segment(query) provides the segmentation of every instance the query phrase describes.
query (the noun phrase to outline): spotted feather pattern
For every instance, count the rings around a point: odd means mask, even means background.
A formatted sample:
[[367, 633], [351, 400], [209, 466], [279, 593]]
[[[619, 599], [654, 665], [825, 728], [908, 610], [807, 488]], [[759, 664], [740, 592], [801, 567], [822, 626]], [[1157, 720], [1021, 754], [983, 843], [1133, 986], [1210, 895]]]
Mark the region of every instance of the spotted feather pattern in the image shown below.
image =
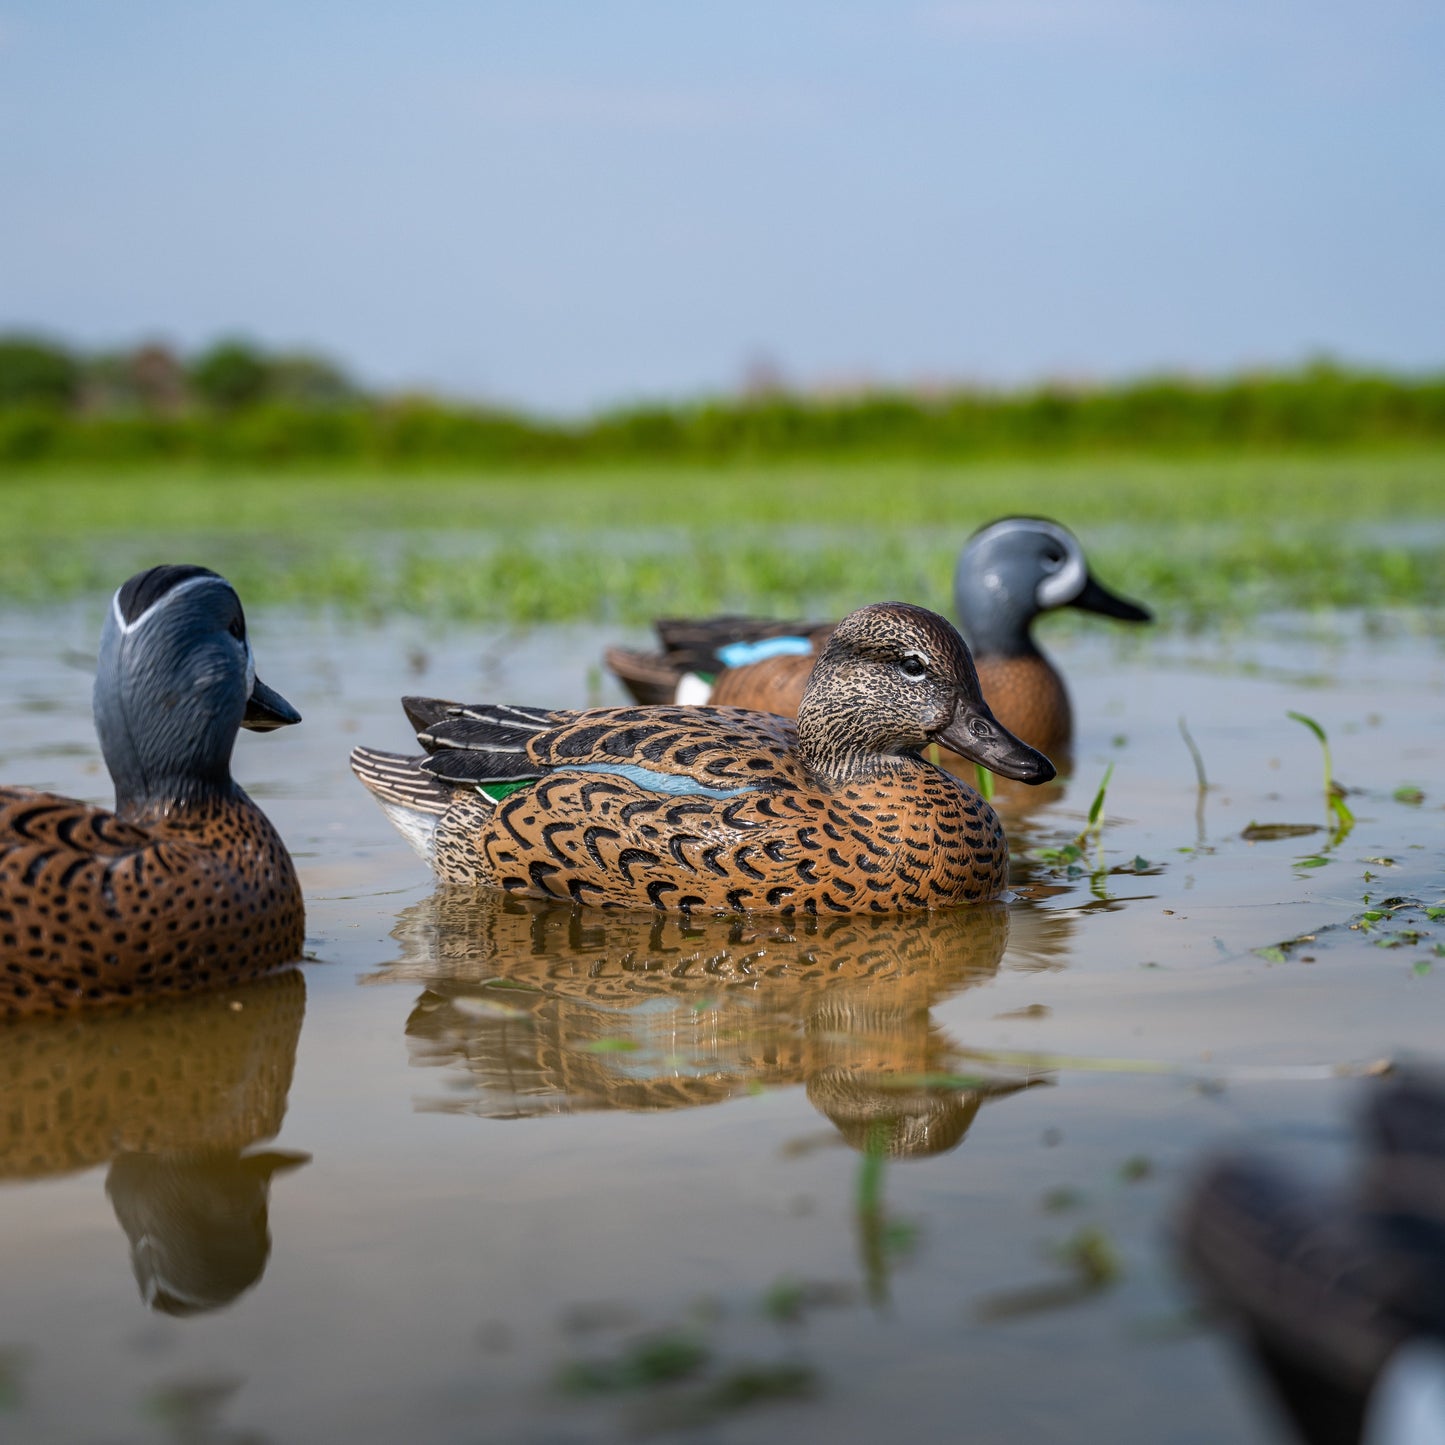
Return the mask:
[[[435, 867], [448, 882], [489, 884], [520, 895], [612, 907], [794, 914], [894, 913], [943, 907], [995, 897], [1006, 881], [1007, 849], [997, 817], [969, 787], [914, 756], [885, 760], [873, 776], [831, 787], [809, 770], [798, 753], [796, 727], [782, 719], [732, 708], [622, 708], [559, 715], [556, 727], [532, 734], [526, 748], [540, 781], [495, 803], [464, 787], [437, 826]], [[666, 793], [608, 768], [619, 764], [686, 779], [727, 797]]]
[[0, 787], [0, 1019], [150, 995], [237, 984], [300, 958], [305, 930], [301, 892], [289, 855], [272, 825], [243, 793], [171, 811], [144, 824], [121, 821], [114, 814], [71, 799], [21, 788]]

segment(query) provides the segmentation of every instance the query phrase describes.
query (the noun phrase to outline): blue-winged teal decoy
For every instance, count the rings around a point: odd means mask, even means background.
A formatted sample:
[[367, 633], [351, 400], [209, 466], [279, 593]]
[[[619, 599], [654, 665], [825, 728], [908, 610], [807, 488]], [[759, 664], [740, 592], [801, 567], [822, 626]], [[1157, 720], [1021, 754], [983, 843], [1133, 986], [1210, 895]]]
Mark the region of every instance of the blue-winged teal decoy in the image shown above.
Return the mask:
[[359, 747], [351, 765], [406, 837], [446, 882], [485, 884], [521, 894], [606, 906], [730, 912], [842, 913], [926, 910], [993, 898], [1006, 883], [1007, 847], [997, 815], [975, 792], [919, 755], [938, 741], [1010, 778], [1043, 783], [1055, 774], [1050, 762], [997, 724], [983, 699], [967, 648], [946, 620], [909, 604], [887, 603], [861, 608], [838, 624], [809, 679], [797, 722], [735, 708], [634, 707], [577, 712], [406, 699], [403, 704], [429, 757], [403, 757]]
[[290, 857], [274, 827], [231, 778], [230, 759], [238, 728], [264, 731], [300, 721], [298, 712], [257, 678], [240, 599], [227, 581], [202, 566], [157, 566], [130, 579], [115, 593], [102, 634], [94, 692], [95, 722], [117, 797], [114, 813], [56, 795], [19, 787], [0, 788], [0, 1016], [8, 1017], [238, 982], [301, 958], [304, 933], [303, 899]]
[[[1033, 640], [1031, 626], [1040, 614], [1066, 605], [1134, 622], [1150, 621], [1149, 611], [1110, 592], [1091, 576], [1080, 543], [1064, 526], [1043, 519], [1010, 516], [975, 532], [960, 556], [955, 575], [955, 603], [985, 697], [999, 722], [1021, 739], [1051, 756], [1067, 753], [1073, 735], [1068, 693], [1059, 673]], [[658, 621], [661, 651], [646, 652], [614, 647], [606, 652], [607, 665], [640, 703], [707, 702], [796, 715], [806, 680], [832, 629], [829, 624], [777, 622], [741, 617]]]

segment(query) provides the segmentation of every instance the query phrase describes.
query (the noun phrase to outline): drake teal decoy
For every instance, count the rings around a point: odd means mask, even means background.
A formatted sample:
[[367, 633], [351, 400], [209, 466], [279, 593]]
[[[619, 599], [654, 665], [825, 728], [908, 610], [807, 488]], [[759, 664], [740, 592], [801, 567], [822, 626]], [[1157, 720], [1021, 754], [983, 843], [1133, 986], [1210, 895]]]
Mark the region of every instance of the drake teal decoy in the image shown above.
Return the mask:
[[304, 932], [303, 898], [290, 857], [274, 827], [232, 779], [229, 765], [238, 728], [265, 731], [300, 721], [295, 709], [257, 677], [240, 599], [227, 581], [202, 566], [156, 566], [131, 578], [114, 595], [102, 633], [94, 692], [94, 714], [103, 755], [115, 786], [115, 811], [21, 787], [0, 787], [0, 1012], [6, 1017], [235, 983], [300, 959]]
[[[1032, 624], [1041, 613], [1068, 606], [1133, 622], [1150, 621], [1148, 610], [1109, 591], [1091, 575], [1079, 541], [1062, 525], [1041, 518], [1007, 517], [983, 527], [970, 538], [958, 560], [954, 585], [955, 606], [985, 695], [998, 721], [1022, 740], [1050, 755], [1066, 753], [1072, 740], [1072, 713], [1063, 679], [1032, 638]], [[615, 647], [606, 650], [606, 664], [639, 702], [706, 702], [796, 715], [806, 680], [831, 630], [830, 624], [777, 622], [739, 617], [662, 621], [655, 624], [662, 647], [653, 653]]]
[[984, 702], [967, 648], [944, 618], [909, 604], [885, 603], [859, 609], [837, 625], [808, 682], [796, 726], [778, 717], [734, 708], [637, 707], [576, 712], [405, 699], [404, 706], [429, 757], [405, 757], [358, 747], [351, 765], [401, 831], [446, 882], [489, 885], [531, 897], [557, 897], [600, 906], [729, 912], [884, 913], [940, 908], [992, 898], [1006, 885], [1007, 847], [997, 815], [973, 790], [919, 755], [938, 741], [1008, 777], [1042, 783], [1055, 775], [1049, 760], [1001, 728]]

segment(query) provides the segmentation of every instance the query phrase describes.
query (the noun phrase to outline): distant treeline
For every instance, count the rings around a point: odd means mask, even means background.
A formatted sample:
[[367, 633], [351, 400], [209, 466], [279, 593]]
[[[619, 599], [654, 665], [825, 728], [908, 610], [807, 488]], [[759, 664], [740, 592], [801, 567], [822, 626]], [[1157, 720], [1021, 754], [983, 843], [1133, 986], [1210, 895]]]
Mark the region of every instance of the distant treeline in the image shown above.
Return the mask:
[[0, 335], [0, 463], [197, 461], [224, 463], [337, 463], [499, 466], [566, 463], [905, 456], [944, 459], [1016, 453], [1360, 446], [1445, 442], [1445, 373], [1409, 377], [1317, 363], [1296, 370], [1209, 379], [1163, 376], [1112, 385], [1046, 385], [1009, 391], [963, 388], [926, 394], [884, 390], [839, 397], [790, 392], [618, 409], [573, 422], [421, 396], [369, 395], [326, 359], [306, 354], [268, 354], [241, 342], [224, 342], [188, 359], [156, 345], [116, 354], [82, 355], [36, 337]]

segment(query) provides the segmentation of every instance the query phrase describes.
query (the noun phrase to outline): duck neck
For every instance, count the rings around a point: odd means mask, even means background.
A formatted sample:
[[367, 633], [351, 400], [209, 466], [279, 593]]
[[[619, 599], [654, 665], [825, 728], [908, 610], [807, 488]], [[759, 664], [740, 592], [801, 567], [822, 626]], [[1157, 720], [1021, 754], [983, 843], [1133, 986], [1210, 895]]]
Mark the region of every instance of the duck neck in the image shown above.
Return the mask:
[[200, 779], [193, 777], [147, 779], [126, 777], [112, 769], [115, 786], [117, 816], [128, 823], [146, 824], [198, 814], [211, 815], [219, 808], [250, 802], [227, 773], [223, 779]]
[[117, 816], [129, 822], [154, 822], [167, 817], [210, 810], [243, 797], [229, 770], [229, 750], [210, 747], [178, 748], [175, 739], [158, 741], [150, 733], [135, 734], [118, 709], [96, 713], [102, 752], [114, 784]]
[[885, 777], [906, 770], [918, 762], [914, 755], [895, 751], [883, 740], [860, 732], [855, 715], [843, 710], [830, 711], [815, 704], [813, 696], [806, 693], [798, 715], [799, 753], [806, 767], [819, 781], [833, 787]]
[[1013, 658], [1043, 656], [1032, 635], [1032, 626], [1039, 612], [1030, 610], [967, 605], [970, 600], [961, 594], [956, 602], [962, 632], [975, 659], [996, 657]]

